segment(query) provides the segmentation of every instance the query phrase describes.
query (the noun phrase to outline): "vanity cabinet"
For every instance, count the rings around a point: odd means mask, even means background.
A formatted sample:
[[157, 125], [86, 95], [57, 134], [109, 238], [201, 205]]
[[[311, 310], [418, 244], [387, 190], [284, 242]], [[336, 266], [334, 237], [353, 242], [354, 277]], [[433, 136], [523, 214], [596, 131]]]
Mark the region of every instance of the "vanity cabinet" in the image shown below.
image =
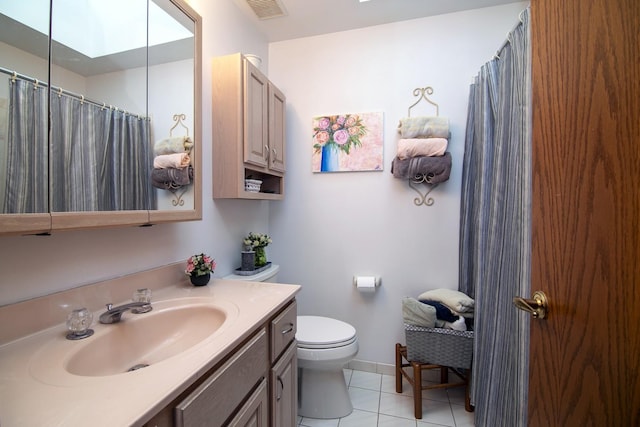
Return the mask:
[[175, 407], [175, 427], [193, 427], [207, 425], [220, 425], [232, 415], [240, 402], [250, 395], [255, 385], [265, 381], [264, 373], [267, 367], [267, 334], [263, 328], [246, 344], [239, 350], [221, 367], [212, 374], [199, 386]]
[[271, 348], [271, 365], [270, 376], [271, 426], [278, 427], [295, 427], [297, 419], [297, 343], [295, 339], [297, 324], [297, 309], [296, 302], [294, 301], [286, 308], [272, 321], [270, 326]]
[[284, 427], [295, 427], [297, 419], [297, 342], [294, 340], [290, 345], [279, 361], [273, 365], [270, 373], [271, 399], [271, 426]]
[[[285, 128], [285, 117], [286, 97], [261, 71], [240, 53], [226, 56], [214, 58], [212, 66], [213, 152], [213, 198], [234, 198], [280, 200], [284, 197], [284, 177], [286, 169], [285, 154], [286, 147]], [[262, 181], [260, 192], [245, 191], [245, 179], [253, 179]]]
[[295, 427], [297, 418], [297, 343], [295, 339], [297, 311], [296, 302], [294, 298], [283, 308], [270, 317], [266, 323], [259, 325], [245, 341], [227, 354], [223, 360], [195, 381], [183, 392], [150, 420], [142, 426], [147, 427], [181, 427], [204, 426], [219, 427], [226, 426], [243, 427], [247, 426], [258, 427]]

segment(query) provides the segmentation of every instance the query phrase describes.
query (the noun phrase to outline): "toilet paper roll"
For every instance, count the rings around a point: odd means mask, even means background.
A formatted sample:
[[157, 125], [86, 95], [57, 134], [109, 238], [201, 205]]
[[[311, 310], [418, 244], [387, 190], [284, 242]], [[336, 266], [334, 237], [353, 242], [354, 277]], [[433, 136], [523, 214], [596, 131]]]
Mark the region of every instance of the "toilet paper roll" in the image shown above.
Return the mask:
[[356, 287], [359, 292], [375, 292], [377, 284], [377, 280], [375, 276], [356, 276], [354, 280]]

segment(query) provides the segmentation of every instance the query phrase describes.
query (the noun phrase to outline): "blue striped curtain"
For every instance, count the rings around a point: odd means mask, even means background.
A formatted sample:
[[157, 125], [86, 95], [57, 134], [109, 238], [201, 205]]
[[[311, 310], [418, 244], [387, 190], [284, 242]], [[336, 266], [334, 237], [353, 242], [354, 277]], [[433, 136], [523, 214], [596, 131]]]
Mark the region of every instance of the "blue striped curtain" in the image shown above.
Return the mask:
[[515, 309], [512, 303], [514, 296], [530, 296], [531, 214], [531, 96], [529, 8], [521, 13], [520, 22], [509, 35], [505, 46], [494, 59], [483, 65], [470, 90], [469, 104], [463, 164], [460, 243], [460, 289], [476, 300], [473, 372], [471, 399], [475, 407], [475, 425], [481, 427], [510, 427], [525, 426], [527, 422], [529, 327], [529, 316]]
[[5, 195], [2, 208], [2, 213], [49, 213], [48, 194], [49, 177], [48, 172], [47, 103], [48, 87], [17, 79], [10, 79], [9, 98], [8, 135], [6, 157], [6, 176]]
[[153, 165], [153, 154], [148, 120], [120, 111], [107, 108], [69, 96], [53, 94], [50, 103], [52, 121], [51, 130], [51, 140], [52, 212], [135, 210], [157, 209], [156, 194], [151, 184], [151, 173]]

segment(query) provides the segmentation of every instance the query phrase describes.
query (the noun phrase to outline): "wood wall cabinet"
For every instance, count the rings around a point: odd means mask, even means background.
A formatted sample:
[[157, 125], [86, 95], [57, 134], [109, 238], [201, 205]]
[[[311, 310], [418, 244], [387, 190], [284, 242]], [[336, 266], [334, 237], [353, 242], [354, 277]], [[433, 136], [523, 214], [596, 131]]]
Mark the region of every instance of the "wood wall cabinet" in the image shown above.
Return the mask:
[[[283, 93], [256, 67], [240, 53], [226, 56], [214, 58], [212, 66], [213, 162], [213, 198], [234, 198], [279, 200], [284, 197], [285, 153], [285, 115], [286, 99]], [[245, 179], [254, 179], [262, 181], [260, 193], [245, 191]]]

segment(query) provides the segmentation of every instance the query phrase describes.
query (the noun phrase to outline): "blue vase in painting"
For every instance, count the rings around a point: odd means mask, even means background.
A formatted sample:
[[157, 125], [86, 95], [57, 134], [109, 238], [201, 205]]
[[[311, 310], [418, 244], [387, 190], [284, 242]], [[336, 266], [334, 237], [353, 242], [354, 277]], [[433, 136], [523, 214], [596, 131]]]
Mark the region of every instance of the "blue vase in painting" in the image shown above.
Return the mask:
[[321, 165], [320, 172], [330, 172], [339, 170], [339, 148], [334, 144], [326, 144], [322, 147], [321, 156]]

